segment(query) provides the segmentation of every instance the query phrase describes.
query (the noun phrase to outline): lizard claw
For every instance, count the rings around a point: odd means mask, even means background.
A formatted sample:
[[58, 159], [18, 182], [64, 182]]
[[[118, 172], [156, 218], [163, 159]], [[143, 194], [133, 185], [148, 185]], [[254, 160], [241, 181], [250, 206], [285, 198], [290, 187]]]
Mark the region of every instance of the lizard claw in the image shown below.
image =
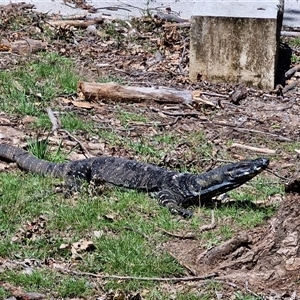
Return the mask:
[[170, 207], [169, 209], [172, 214], [178, 214], [185, 218], [191, 218], [193, 216], [193, 212], [189, 210], [179, 207]]

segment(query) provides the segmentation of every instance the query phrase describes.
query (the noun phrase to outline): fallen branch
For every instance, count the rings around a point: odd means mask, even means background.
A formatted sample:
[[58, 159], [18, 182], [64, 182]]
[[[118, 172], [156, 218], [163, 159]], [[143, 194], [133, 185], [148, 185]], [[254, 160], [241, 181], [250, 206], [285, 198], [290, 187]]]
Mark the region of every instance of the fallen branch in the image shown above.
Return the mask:
[[233, 143], [230, 148], [237, 148], [246, 149], [251, 151], [255, 151], [256, 152], [270, 155], [275, 154], [276, 154], [276, 150], [274, 150], [266, 148], [260, 148], [247, 145], [237, 143]]
[[67, 269], [60, 267], [55, 267], [55, 269], [62, 272], [79, 276], [85, 276], [104, 279], [106, 278], [110, 279], [125, 280], [129, 280], [150, 281], [157, 281], [166, 282], [171, 281], [175, 282], [186, 281], [198, 281], [210, 279], [218, 276], [218, 273], [214, 273], [202, 276], [182, 277], [171, 277], [167, 278], [157, 277], [144, 277], [128, 276], [108, 275], [85, 272], [75, 271]]
[[192, 104], [193, 102], [192, 93], [189, 91], [184, 91], [168, 88], [162, 87], [158, 88], [150, 87], [123, 86], [113, 82], [107, 83], [79, 82], [77, 87], [77, 91], [80, 97], [88, 101], [106, 101], [110, 100], [118, 102], [129, 102], [154, 101], [160, 103], [179, 103]]
[[54, 27], [62, 27], [71, 26], [84, 29], [91, 25], [100, 24], [104, 22], [105, 21], [101, 18], [95, 18], [91, 20], [50, 20], [46, 23]]

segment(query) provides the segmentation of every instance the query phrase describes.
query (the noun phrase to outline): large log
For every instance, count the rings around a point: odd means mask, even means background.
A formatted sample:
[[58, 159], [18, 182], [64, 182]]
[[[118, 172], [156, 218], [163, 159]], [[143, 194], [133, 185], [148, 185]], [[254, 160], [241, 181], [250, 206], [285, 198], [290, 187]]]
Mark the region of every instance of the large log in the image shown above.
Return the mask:
[[109, 100], [119, 102], [130, 102], [153, 101], [161, 103], [178, 103], [193, 104], [193, 99], [192, 92], [188, 91], [181, 91], [173, 89], [162, 87], [158, 88], [150, 87], [122, 86], [114, 82], [106, 83], [80, 82], [78, 84], [77, 91], [81, 98], [87, 101], [107, 101]]

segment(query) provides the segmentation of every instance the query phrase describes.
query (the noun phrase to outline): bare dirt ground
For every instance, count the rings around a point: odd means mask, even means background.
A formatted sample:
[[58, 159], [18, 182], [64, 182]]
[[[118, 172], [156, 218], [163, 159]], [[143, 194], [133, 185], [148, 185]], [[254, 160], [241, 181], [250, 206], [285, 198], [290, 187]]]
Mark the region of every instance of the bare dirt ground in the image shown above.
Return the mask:
[[[91, 32], [84, 29], [79, 33], [75, 27], [69, 26], [53, 29], [46, 51], [55, 51], [74, 59], [81, 74], [90, 82], [104, 76], [121, 78], [125, 84], [140, 86], [164, 86], [182, 90], [200, 90], [202, 98], [210, 104], [197, 103], [193, 105], [163, 103], [114, 103], [107, 101], [91, 105], [89, 109], [82, 109], [71, 104], [74, 98], [65, 96], [60, 105], [78, 112], [88, 118], [90, 109], [94, 109], [98, 122], [107, 128], [113, 127], [121, 136], [127, 134], [115, 115], [121, 109], [143, 115], [148, 119], [147, 125], [131, 122], [129, 135], [133, 140], [159, 132], [171, 132], [181, 136], [194, 131], [201, 131], [214, 148], [215, 158], [220, 157], [239, 160], [245, 158], [263, 155], [269, 156], [271, 160], [269, 177], [273, 179], [275, 173], [285, 185], [299, 176], [299, 138], [300, 92], [295, 88], [283, 95], [280, 91], [265, 91], [247, 88], [245, 97], [236, 103], [232, 99], [231, 94], [242, 87], [232, 84], [212, 84], [208, 82], [190, 83], [188, 77], [189, 29], [175, 26], [165, 26], [166, 22], [148, 17], [121, 23], [109, 20], [95, 31]], [[191, 266], [196, 275], [214, 273], [233, 290], [238, 286], [246, 287], [252, 294], [266, 295], [273, 299], [293, 299], [300, 294], [299, 280], [300, 260], [300, 230], [298, 185], [290, 185], [289, 192], [297, 192], [286, 194], [275, 216], [262, 225], [246, 232], [240, 232], [232, 239], [221, 245], [208, 250], [202, 249], [198, 241], [174, 239], [163, 246], [180, 259], [184, 265]], [[9, 28], [2, 30], [1, 35], [11, 42], [29, 37], [40, 32], [40, 27], [45, 28], [47, 17], [39, 15], [21, 7], [12, 9], [0, 7], [0, 11], [8, 19], [14, 15], [27, 20], [27, 31], [19, 30], [14, 32]], [[197, 164], [200, 160], [195, 153], [189, 152], [189, 145], [178, 145], [171, 155], [158, 163], [167, 167], [175, 167], [181, 164]], [[24, 120], [1, 112], [0, 133], [8, 140], [8, 126], [28, 134]], [[106, 145], [100, 150], [90, 149], [87, 140], [84, 145], [95, 155], [107, 154], [137, 157], [134, 152]], [[25, 56], [6, 53], [0, 56], [0, 68], [9, 69]], [[255, 150], [243, 149], [238, 144], [260, 148]], [[211, 161], [203, 163], [208, 168], [214, 164], [214, 156]], [[275, 150], [271, 155], [267, 150]]]

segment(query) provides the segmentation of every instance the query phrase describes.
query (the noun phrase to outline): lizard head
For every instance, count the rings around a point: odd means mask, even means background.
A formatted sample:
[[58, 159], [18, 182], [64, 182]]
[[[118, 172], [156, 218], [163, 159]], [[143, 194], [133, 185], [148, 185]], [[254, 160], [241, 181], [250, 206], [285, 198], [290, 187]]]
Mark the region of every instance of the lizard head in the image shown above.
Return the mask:
[[269, 163], [269, 158], [259, 158], [252, 160], [247, 160], [234, 163], [223, 166], [209, 171], [205, 173], [196, 176], [194, 187], [189, 189], [192, 196], [195, 201], [199, 201], [199, 195], [201, 198], [201, 200], [210, 199], [221, 194], [225, 193], [242, 185], [266, 169]]
[[269, 159], [267, 158], [258, 158], [254, 160], [249, 160], [243, 161], [229, 165], [227, 167], [226, 172], [228, 176], [228, 180], [232, 182], [236, 182], [239, 185], [249, 180], [266, 169], [269, 163]]
[[194, 184], [189, 186], [189, 191], [192, 197], [195, 201], [199, 201], [199, 195], [202, 200], [208, 199], [219, 195], [225, 193], [242, 185], [266, 169], [269, 163], [269, 158], [258, 158], [253, 160], [247, 160], [225, 165], [221, 167], [214, 169], [202, 174], [194, 176], [195, 180]]

